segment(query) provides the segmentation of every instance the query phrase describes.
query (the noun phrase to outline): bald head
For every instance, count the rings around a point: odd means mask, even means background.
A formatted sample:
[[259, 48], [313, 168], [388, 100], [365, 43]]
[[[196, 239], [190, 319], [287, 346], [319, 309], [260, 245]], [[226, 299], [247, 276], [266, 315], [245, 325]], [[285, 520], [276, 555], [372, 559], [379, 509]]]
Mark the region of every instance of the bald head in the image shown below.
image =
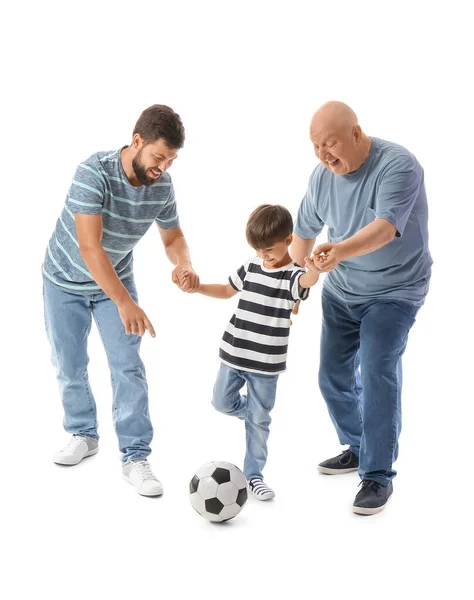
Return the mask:
[[325, 167], [337, 175], [343, 175], [357, 170], [367, 158], [371, 147], [371, 140], [362, 131], [355, 113], [347, 104], [337, 101], [330, 101], [320, 107], [312, 117], [310, 128], [310, 137], [314, 147], [316, 155]]
[[358, 125], [358, 121], [357, 116], [353, 110], [345, 103], [337, 101], [330, 101], [321, 106], [314, 114], [311, 123], [310, 129], [316, 133], [320, 130], [331, 128], [335, 130], [338, 130], [342, 128], [352, 128]]

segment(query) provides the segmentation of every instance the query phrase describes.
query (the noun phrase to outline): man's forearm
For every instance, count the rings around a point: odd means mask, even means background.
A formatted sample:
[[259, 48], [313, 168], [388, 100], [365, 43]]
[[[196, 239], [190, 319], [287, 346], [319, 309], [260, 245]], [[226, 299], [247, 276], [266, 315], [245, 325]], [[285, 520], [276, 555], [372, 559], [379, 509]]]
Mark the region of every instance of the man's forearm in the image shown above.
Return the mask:
[[131, 298], [127, 290], [117, 275], [113, 266], [108, 256], [101, 246], [82, 249], [80, 251], [81, 255], [93, 279], [106, 295], [119, 305]]
[[165, 247], [165, 251], [170, 262], [175, 266], [179, 264], [191, 264], [190, 251], [184, 236], [180, 235], [173, 240], [172, 243]]
[[359, 231], [358, 233], [338, 244], [343, 253], [345, 259], [352, 257], [364, 255], [372, 252], [384, 246], [393, 240], [397, 231], [394, 225], [385, 219], [377, 219]]
[[303, 266], [305, 265], [304, 259], [306, 256], [310, 256], [311, 252], [314, 247], [315, 243], [315, 239], [308, 239], [300, 238], [294, 234], [293, 241], [289, 249], [289, 253], [293, 261], [295, 261], [298, 265]]

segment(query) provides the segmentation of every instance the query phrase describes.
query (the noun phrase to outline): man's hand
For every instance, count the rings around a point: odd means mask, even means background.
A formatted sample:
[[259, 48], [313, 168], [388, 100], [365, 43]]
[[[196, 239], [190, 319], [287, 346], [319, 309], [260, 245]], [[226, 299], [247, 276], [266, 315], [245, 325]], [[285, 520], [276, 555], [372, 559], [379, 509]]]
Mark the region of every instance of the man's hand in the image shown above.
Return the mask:
[[316, 255], [315, 254], [310, 257], [305, 257], [304, 260], [305, 265], [308, 270], [317, 273], [323, 272], [324, 256]]
[[[335, 269], [340, 262], [346, 258], [340, 245], [336, 243], [328, 243], [319, 244], [313, 251], [312, 260], [313, 258], [313, 264], [317, 267], [320, 272], [329, 272]], [[305, 260], [307, 268], [311, 268], [310, 264]], [[314, 258], [318, 262], [314, 263]]]
[[144, 335], [147, 329], [153, 338], [156, 336], [154, 328], [143, 310], [130, 298], [120, 304], [117, 304], [118, 310], [127, 335], [134, 334], [142, 336]]
[[172, 273], [172, 280], [183, 292], [193, 293], [197, 291], [200, 285], [200, 281], [198, 276], [192, 267], [190, 263], [181, 263], [175, 267]]

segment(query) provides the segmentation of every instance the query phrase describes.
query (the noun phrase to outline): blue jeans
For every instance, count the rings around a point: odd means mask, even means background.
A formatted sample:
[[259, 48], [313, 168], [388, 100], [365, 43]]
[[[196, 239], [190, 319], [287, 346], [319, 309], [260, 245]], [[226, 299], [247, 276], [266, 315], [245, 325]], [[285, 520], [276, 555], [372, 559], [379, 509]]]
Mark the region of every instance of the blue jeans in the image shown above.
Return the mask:
[[376, 300], [353, 306], [347, 305], [323, 288], [322, 297], [323, 319], [321, 337], [319, 384], [341, 444], [349, 445], [351, 451], [359, 457], [359, 474], [362, 479], [373, 480], [387, 486], [397, 473], [392, 467], [398, 455], [398, 442], [401, 426], [402, 357], [406, 347], [408, 335], [419, 309], [408, 302], [393, 300]]
[[[141, 339], [139, 335], [127, 335], [114, 302], [103, 292], [91, 293], [71, 292], [56, 285], [44, 278], [43, 292], [46, 329], [52, 352], [52, 362], [55, 367], [64, 411], [64, 427], [67, 432], [99, 439], [96, 405], [89, 383], [87, 369], [88, 362], [87, 343], [93, 316], [96, 323], [107, 355], [113, 390], [113, 420], [118, 439], [123, 462], [148, 456], [151, 450], [149, 445], [154, 435], [148, 408], [148, 389], [144, 366], [139, 355]], [[123, 282], [134, 301], [138, 302], [135, 285], [131, 278]]]
[[[253, 477], [263, 478], [262, 471], [267, 461], [267, 443], [271, 420], [270, 413], [275, 403], [276, 390], [278, 375], [266, 375], [235, 369], [221, 363], [214, 389], [212, 404], [219, 411], [225, 414], [237, 417], [245, 421], [246, 437], [246, 453], [244, 463], [244, 474], [248, 480]], [[241, 394], [240, 389], [247, 384], [247, 394]]]

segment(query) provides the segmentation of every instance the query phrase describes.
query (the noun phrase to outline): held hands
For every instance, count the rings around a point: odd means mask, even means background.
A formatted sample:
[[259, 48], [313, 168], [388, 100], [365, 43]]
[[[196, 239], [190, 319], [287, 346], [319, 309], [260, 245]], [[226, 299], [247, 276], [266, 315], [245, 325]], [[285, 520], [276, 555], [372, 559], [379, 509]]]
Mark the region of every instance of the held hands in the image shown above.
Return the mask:
[[156, 336], [154, 328], [143, 310], [134, 302], [131, 297], [124, 302], [117, 305], [120, 317], [125, 329], [127, 335], [136, 334], [143, 336], [147, 330], [153, 338]]
[[310, 270], [325, 273], [334, 270], [336, 267], [345, 257], [340, 244], [330, 242], [321, 244], [314, 249], [311, 257], [306, 257], [305, 260], [306, 267]]
[[189, 293], [193, 293], [197, 291], [200, 285], [200, 281], [198, 276], [192, 267], [190, 263], [182, 263], [175, 267], [172, 273], [172, 281], [183, 291]]

